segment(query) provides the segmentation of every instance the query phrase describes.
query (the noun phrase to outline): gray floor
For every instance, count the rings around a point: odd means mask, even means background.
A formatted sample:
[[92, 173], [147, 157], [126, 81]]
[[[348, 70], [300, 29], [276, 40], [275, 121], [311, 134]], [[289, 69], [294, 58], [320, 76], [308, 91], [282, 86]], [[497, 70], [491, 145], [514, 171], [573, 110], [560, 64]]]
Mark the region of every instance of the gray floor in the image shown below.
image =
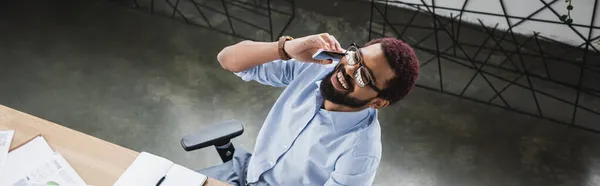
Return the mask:
[[[218, 67], [216, 55], [220, 49], [239, 40], [234, 38], [120, 6], [106, 1], [6, 1], [0, 8], [0, 104], [20, 110], [138, 151], [146, 151], [163, 156], [191, 168], [200, 168], [216, 164], [220, 161], [214, 149], [205, 149], [190, 153], [183, 151], [179, 145], [180, 137], [213, 122], [234, 118], [244, 122], [246, 132], [234, 141], [237, 146], [252, 150], [262, 121], [282, 89], [261, 86], [256, 83], [246, 83]], [[480, 185], [600, 185], [600, 135], [570, 128], [550, 122], [417, 88], [404, 102], [381, 111], [380, 118], [383, 130], [384, 157], [374, 185], [451, 185], [455, 186]], [[301, 9], [287, 33], [294, 36], [324, 32], [331, 32], [343, 43], [365, 38], [365, 11], [346, 18], [336, 17], [336, 12]], [[300, 3], [300, 9], [308, 5]], [[258, 37], [266, 37], [257, 32]]]

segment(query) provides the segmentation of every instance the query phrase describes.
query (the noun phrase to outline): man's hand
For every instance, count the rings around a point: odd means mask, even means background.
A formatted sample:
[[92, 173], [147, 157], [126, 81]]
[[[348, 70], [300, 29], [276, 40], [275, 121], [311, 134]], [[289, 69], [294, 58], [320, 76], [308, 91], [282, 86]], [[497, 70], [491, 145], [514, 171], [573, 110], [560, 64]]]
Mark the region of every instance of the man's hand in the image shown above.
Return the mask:
[[330, 60], [316, 60], [312, 58], [312, 55], [320, 49], [341, 52], [345, 51], [341, 47], [339, 43], [335, 38], [335, 37], [327, 33], [321, 33], [323, 34], [312, 35], [299, 38], [286, 42], [284, 50], [293, 58], [299, 61], [306, 62], [313, 62], [323, 64], [329, 64], [333, 62]]

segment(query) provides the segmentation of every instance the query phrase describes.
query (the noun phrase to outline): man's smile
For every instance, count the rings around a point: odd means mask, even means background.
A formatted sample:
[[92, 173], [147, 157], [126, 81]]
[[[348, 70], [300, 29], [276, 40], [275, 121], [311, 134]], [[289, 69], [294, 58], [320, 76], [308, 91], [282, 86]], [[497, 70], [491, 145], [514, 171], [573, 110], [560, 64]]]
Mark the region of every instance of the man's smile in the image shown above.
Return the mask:
[[353, 87], [351, 83], [349, 83], [347, 76], [346, 77], [342, 70], [338, 70], [338, 72], [333, 75], [330, 79], [335, 89], [344, 92], [352, 91]]

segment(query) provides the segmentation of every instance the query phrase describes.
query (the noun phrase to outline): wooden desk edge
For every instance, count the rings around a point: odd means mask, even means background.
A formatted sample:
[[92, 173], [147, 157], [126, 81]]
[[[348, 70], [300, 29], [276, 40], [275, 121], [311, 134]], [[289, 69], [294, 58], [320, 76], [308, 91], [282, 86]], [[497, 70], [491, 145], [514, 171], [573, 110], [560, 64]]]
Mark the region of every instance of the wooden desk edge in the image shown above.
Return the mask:
[[[128, 164], [120, 174], [122, 174], [131, 164], [140, 153], [136, 151], [130, 149], [110, 142], [75, 130], [67, 127], [35, 116], [28, 113], [22, 112], [0, 104], [0, 119], [3, 113], [15, 114], [13, 113], [20, 114], [25, 117], [28, 117], [34, 120], [41, 121], [41, 124], [47, 124], [54, 125], [61, 130], [63, 130], [80, 135], [91, 140], [106, 144], [122, 151], [121, 153], [126, 156], [129, 156], [131, 160]], [[229, 186], [229, 184], [223, 182], [210, 177], [209, 176], [203, 186]], [[38, 131], [36, 135], [32, 136], [27, 140], [22, 142], [11, 148], [10, 148], [9, 152], [29, 142], [38, 136], [44, 136], [42, 131]], [[58, 146], [50, 141], [47, 142], [52, 146]], [[15, 136], [12, 137], [16, 139], [18, 133], [15, 131]], [[18, 130], [18, 126], [17, 128], [12, 128], [12, 130]], [[67, 157], [64, 158], [68, 161]], [[11, 131], [10, 127], [6, 127], [10, 129]]]

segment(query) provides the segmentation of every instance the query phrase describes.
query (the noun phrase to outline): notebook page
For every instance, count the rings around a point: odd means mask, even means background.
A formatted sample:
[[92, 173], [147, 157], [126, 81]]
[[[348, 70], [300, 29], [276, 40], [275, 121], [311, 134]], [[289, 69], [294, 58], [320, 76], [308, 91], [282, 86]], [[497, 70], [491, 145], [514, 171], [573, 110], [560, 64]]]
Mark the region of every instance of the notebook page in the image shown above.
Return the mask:
[[208, 177], [204, 175], [184, 167], [176, 164], [169, 170], [164, 180], [160, 186], [202, 186]]
[[114, 185], [115, 186], [155, 186], [160, 179], [166, 174], [173, 165], [173, 163], [166, 159], [146, 152], [142, 152], [134, 161], [128, 168], [120, 177]]

